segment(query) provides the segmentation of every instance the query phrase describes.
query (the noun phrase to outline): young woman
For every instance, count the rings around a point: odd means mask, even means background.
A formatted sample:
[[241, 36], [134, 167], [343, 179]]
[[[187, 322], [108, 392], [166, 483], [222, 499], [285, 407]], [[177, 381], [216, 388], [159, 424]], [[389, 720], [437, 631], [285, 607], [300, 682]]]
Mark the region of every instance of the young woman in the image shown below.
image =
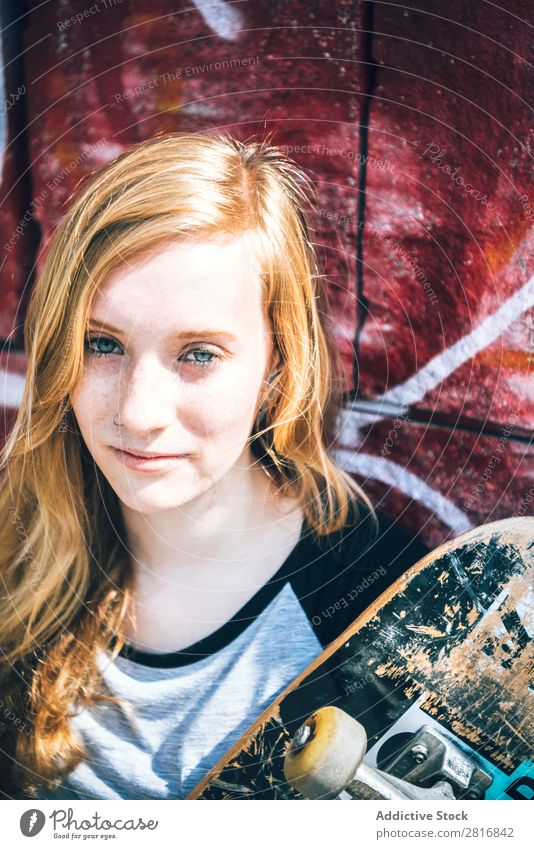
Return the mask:
[[0, 563], [3, 590], [0, 602], [2, 794], [6, 798], [183, 798], [272, 700], [386, 586], [421, 553], [399, 537], [388, 549], [369, 548], [381, 536], [370, 500], [330, 456], [342, 380], [310, 235], [311, 184], [303, 172], [268, 141], [241, 143], [227, 136], [183, 133], [158, 137], [130, 148], [89, 179], [54, 233], [30, 302], [25, 327], [28, 367], [22, 404], [2, 452]]

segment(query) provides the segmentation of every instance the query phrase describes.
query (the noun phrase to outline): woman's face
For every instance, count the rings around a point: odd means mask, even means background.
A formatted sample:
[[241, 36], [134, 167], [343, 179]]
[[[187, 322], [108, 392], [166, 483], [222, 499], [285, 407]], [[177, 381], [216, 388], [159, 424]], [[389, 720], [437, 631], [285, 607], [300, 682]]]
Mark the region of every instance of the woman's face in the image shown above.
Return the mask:
[[[150, 256], [117, 269], [100, 287], [89, 313], [90, 329], [86, 343], [83, 375], [70, 397], [80, 431], [92, 457], [123, 503], [140, 512], [149, 513], [182, 505], [209, 489], [227, 473], [239, 458], [246, 465], [250, 458], [244, 444], [251, 433], [262, 391], [272, 366], [272, 335], [264, 314], [260, 273], [245, 235], [230, 241], [170, 242]], [[142, 469], [126, 465], [120, 451], [186, 456], [153, 462]]]

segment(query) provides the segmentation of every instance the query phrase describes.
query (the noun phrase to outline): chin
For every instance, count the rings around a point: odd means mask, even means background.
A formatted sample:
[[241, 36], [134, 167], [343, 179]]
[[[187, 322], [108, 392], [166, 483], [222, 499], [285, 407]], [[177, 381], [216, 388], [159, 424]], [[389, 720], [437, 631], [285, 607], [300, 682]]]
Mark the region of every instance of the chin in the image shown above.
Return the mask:
[[121, 487], [115, 488], [115, 492], [119, 500], [127, 507], [134, 511], [147, 515], [156, 514], [168, 510], [176, 509], [191, 499], [186, 495], [177, 499], [176, 488], [169, 492], [165, 498], [165, 493], [149, 492], [144, 491], [137, 494], [130, 489], [123, 492]]
[[188, 483], [175, 477], [173, 481], [172, 476], [167, 475], [159, 477], [153, 476], [145, 480], [123, 479], [119, 480], [111, 479], [110, 483], [117, 497], [124, 505], [137, 512], [148, 515], [179, 508], [203, 493], [209, 486]]

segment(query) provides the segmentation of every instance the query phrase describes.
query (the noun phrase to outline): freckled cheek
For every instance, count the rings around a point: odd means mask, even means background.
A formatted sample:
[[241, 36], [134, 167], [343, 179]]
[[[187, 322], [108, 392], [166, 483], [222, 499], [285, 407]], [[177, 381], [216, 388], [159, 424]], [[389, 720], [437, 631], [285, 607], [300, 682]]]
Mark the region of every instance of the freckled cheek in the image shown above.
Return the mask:
[[234, 441], [237, 435], [246, 439], [255, 416], [258, 394], [260, 390], [260, 379], [247, 377], [239, 381], [237, 385], [229, 381], [225, 386], [204, 386], [201, 392], [191, 394], [179, 408], [178, 414], [185, 424], [200, 437], [222, 440]]
[[110, 415], [112, 404], [109, 395], [109, 383], [104, 387], [93, 377], [88, 376], [83, 378], [71, 393], [70, 398], [80, 428], [86, 437], [90, 437], [90, 432], [106, 421], [106, 417]]

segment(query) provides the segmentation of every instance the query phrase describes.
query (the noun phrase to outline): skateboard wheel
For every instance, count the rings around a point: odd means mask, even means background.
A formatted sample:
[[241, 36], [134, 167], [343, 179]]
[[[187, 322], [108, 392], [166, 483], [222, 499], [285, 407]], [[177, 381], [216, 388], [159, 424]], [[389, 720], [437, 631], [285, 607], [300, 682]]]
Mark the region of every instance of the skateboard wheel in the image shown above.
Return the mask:
[[362, 725], [348, 714], [336, 707], [328, 706], [316, 711], [301, 725], [290, 742], [284, 761], [284, 772], [286, 779], [296, 790], [309, 799], [324, 799], [335, 798], [351, 781], [361, 763], [366, 750], [367, 742], [366, 732]]

